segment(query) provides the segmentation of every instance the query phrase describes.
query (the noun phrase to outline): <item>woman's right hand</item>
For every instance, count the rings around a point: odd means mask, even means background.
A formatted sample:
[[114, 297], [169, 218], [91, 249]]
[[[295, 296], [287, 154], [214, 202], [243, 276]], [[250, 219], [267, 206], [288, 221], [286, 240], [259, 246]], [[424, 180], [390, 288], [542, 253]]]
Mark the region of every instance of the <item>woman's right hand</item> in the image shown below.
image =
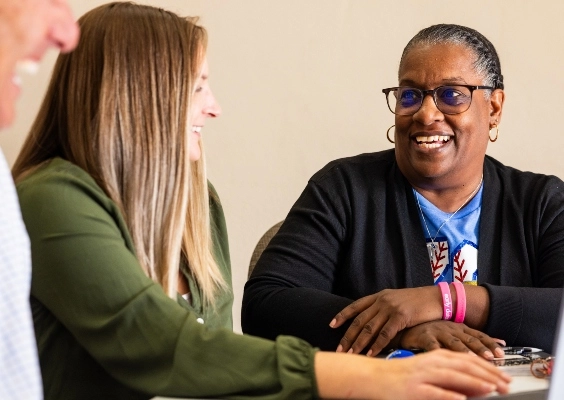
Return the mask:
[[461, 400], [468, 396], [482, 396], [495, 391], [501, 394], [507, 393], [511, 378], [498, 368], [482, 359], [470, 354], [453, 352], [446, 350], [436, 350], [431, 352], [407, 358], [387, 360], [349, 354], [318, 352], [315, 357], [315, 366], [319, 395], [323, 398], [358, 398], [388, 400], [416, 399], [423, 400]]

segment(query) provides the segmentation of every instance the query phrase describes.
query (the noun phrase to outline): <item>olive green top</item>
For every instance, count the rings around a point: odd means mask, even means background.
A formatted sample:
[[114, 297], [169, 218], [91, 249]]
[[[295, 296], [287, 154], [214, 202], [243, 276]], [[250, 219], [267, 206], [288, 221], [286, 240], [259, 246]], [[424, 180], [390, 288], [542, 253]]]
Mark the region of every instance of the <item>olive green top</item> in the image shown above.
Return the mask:
[[[133, 243], [123, 218], [116, 205], [84, 170], [65, 160], [55, 158], [31, 174], [17, 185], [23, 216], [31, 241], [33, 263], [31, 301], [46, 399], [146, 399], [156, 395], [176, 397], [299, 398], [307, 399], [317, 395], [312, 363], [315, 350], [299, 339], [281, 336], [275, 342], [231, 332], [232, 291], [219, 295], [216, 311], [202, 309], [200, 293], [194, 279], [188, 274], [192, 305], [179, 296], [176, 302], [168, 297], [161, 288], [144, 274], [135, 256]], [[219, 201], [212, 200], [211, 208], [216, 257], [226, 281], [231, 284], [228, 243], [223, 213]]]

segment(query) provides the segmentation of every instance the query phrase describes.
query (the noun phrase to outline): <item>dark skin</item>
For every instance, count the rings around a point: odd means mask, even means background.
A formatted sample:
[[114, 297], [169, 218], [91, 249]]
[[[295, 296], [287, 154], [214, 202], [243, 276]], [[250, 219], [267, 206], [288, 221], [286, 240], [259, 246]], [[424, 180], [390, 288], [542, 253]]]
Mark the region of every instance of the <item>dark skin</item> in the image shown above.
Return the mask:
[[[473, 93], [471, 107], [461, 114], [447, 115], [438, 110], [432, 96], [426, 96], [419, 110], [411, 116], [395, 116], [395, 153], [399, 168], [416, 191], [444, 212], [452, 213], [465, 203], [481, 181], [484, 160], [489, 138], [489, 130], [500, 124], [505, 92], [497, 88], [493, 91], [478, 90]], [[466, 285], [467, 309], [464, 325], [442, 320], [443, 307], [440, 289], [435, 286], [401, 289], [388, 289], [357, 300], [336, 315], [330, 326], [339, 328], [346, 320], [354, 319], [336, 351], [359, 353], [368, 348], [367, 355], [376, 355], [389, 346], [430, 350], [442, 347], [457, 351], [471, 351], [488, 359], [504, 355], [498, 343], [504, 343], [479, 331], [485, 327], [489, 312], [489, 295], [484, 287]], [[462, 45], [450, 44], [422, 45], [414, 47], [406, 55], [399, 69], [399, 86], [410, 86], [426, 90], [445, 85], [485, 85], [485, 75], [477, 72], [474, 65], [476, 57], [472, 50]], [[456, 291], [450, 284], [451, 293], [456, 308]]]

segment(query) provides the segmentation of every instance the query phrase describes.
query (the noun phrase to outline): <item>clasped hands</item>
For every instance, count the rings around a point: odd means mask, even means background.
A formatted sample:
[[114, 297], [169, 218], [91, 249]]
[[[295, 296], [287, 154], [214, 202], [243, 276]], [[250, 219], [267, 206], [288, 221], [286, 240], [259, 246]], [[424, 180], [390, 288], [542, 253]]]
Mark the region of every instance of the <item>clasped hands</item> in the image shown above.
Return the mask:
[[387, 289], [359, 299], [340, 311], [330, 323], [331, 328], [336, 328], [344, 324], [347, 320], [354, 319], [337, 347], [337, 352], [359, 353], [370, 346], [366, 354], [373, 357], [388, 347], [399, 347], [409, 349], [420, 349], [426, 351], [443, 348], [461, 352], [472, 352], [491, 361], [494, 357], [503, 357], [504, 352], [499, 345], [505, 345], [503, 340], [493, 338], [478, 330], [470, 328], [466, 324], [442, 320], [443, 307], [439, 289], [435, 286], [400, 289]]

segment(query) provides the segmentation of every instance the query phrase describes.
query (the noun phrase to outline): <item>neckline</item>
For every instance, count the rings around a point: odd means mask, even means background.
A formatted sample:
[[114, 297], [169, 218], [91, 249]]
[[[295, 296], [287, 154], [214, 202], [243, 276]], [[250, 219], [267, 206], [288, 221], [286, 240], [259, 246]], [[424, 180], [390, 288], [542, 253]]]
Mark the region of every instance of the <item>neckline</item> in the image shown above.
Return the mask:
[[[452, 220], [456, 220], [464, 218], [473, 212], [481, 206], [481, 202], [483, 191], [483, 181], [478, 190], [475, 194], [451, 219]], [[419, 202], [420, 207], [433, 213], [440, 215], [444, 219], [449, 218], [453, 213], [444, 212], [423, 196], [413, 188], [412, 189], [414, 194], [417, 198]]]

